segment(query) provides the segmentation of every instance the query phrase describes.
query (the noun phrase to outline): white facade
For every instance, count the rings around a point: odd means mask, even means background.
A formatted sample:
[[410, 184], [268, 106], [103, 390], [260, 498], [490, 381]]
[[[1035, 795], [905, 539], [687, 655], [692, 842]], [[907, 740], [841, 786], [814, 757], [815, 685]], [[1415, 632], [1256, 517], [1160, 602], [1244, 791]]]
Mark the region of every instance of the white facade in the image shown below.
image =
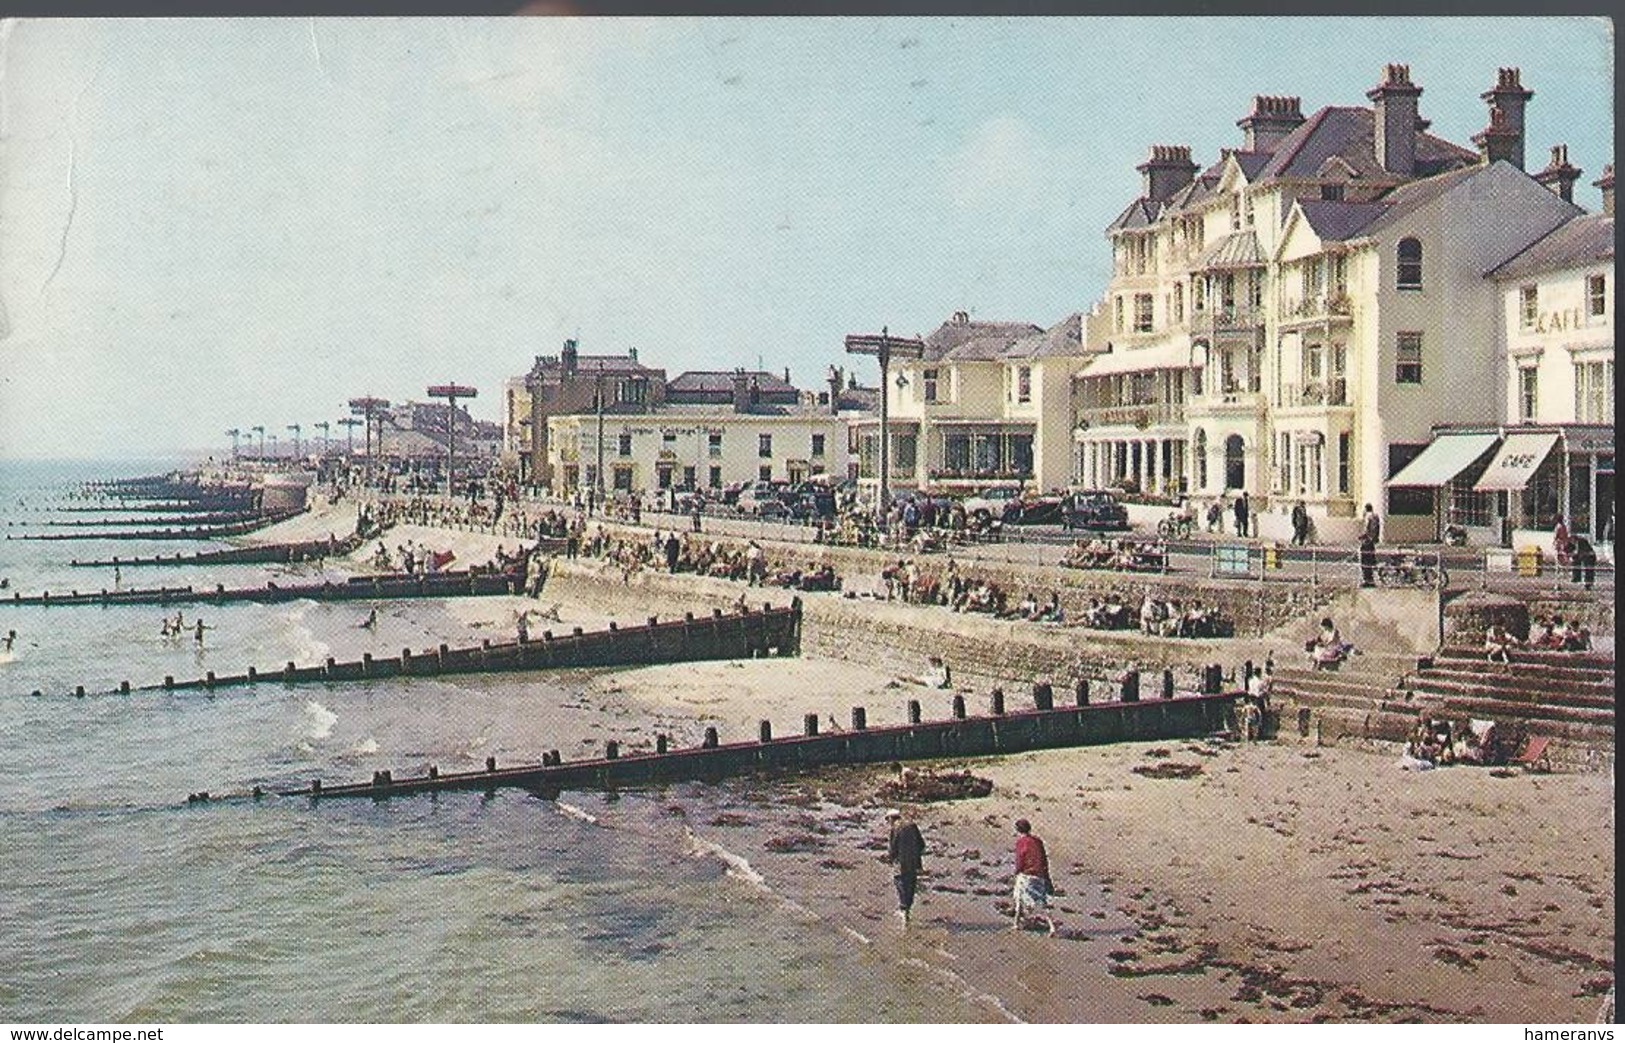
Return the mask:
[[605, 489], [645, 493], [669, 488], [709, 490], [760, 479], [802, 481], [821, 473], [846, 478], [848, 459], [848, 416], [823, 413], [752, 414], [692, 407], [673, 407], [647, 414], [602, 417], [602, 440], [599, 419], [594, 413], [549, 417], [549, 459], [555, 479], [553, 493], [564, 495], [596, 485], [598, 461], [603, 460]]

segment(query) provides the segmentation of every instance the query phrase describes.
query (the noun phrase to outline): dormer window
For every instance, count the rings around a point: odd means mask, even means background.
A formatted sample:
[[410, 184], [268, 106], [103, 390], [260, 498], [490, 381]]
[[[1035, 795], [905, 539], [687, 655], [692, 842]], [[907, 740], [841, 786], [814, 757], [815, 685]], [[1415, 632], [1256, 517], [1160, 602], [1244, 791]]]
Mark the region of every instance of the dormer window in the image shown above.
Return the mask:
[[1340, 201], [1344, 199], [1344, 186], [1341, 184], [1322, 184], [1320, 191], [1320, 196], [1322, 200], [1329, 201]]

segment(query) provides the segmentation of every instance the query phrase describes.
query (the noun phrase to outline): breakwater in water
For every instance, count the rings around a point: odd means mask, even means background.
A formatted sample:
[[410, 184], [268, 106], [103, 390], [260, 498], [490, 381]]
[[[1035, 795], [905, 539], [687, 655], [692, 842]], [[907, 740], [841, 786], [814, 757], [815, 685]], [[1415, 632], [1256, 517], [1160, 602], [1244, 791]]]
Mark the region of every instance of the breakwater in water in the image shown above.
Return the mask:
[[450, 598], [514, 593], [520, 578], [511, 572], [477, 572], [461, 571], [412, 576], [403, 574], [351, 578], [344, 583], [329, 582], [282, 585], [271, 582], [253, 588], [199, 588], [187, 586], [89, 592], [71, 591], [67, 593], [27, 595], [15, 592], [10, 600], [0, 598], [0, 605], [54, 607], [80, 605], [158, 605], [200, 603], [222, 605], [235, 602], [278, 603], [297, 600], [336, 601], [415, 598]]
[[83, 532], [6, 534], [6, 540], [54, 542], [76, 540], [151, 541], [192, 540], [207, 540], [244, 535], [303, 514], [304, 508], [294, 510], [252, 515], [249, 520], [220, 525], [203, 525], [180, 528]]
[[[663, 622], [652, 616], [641, 626], [621, 628], [614, 621], [604, 630], [585, 632], [579, 626], [560, 636], [545, 630], [538, 639], [501, 643], [484, 640], [479, 646], [454, 648], [444, 644], [431, 651], [416, 653], [404, 648], [399, 657], [376, 658], [367, 652], [361, 659], [340, 662], [330, 656], [323, 664], [302, 666], [290, 661], [279, 669], [262, 671], [250, 666], [245, 673], [218, 675], [211, 671], [202, 678], [187, 680], [166, 677], [162, 684], [133, 687], [125, 680], [113, 694], [127, 695], [133, 692], [207, 690], [261, 683], [313, 683], [350, 682], [413, 676], [431, 676], [577, 668], [608, 668], [703, 660], [755, 658], [772, 655], [796, 655], [799, 650], [802, 607], [798, 598], [788, 607], [771, 606], [726, 613], [719, 609], [706, 618], [687, 613], [681, 618]], [[72, 693], [78, 698], [88, 694], [82, 685]]]
[[88, 560], [72, 559], [69, 566], [79, 568], [98, 568], [144, 566], [194, 566], [232, 564], [268, 564], [295, 563], [349, 554], [367, 541], [357, 534], [342, 539], [326, 538], [317, 540], [277, 543], [183, 554], [125, 558], [116, 555], [106, 559]]
[[[924, 722], [918, 701], [909, 702], [909, 724], [870, 729], [862, 706], [852, 708], [850, 730], [821, 734], [818, 714], [805, 715], [802, 735], [775, 738], [765, 720], [756, 740], [723, 744], [715, 728], [708, 728], [700, 747], [670, 750], [666, 735], [658, 736], [654, 752], [622, 756], [615, 741], [606, 742], [604, 756], [566, 763], [557, 750], [546, 753], [543, 764], [501, 768], [490, 757], [484, 771], [442, 774], [432, 765], [424, 776], [396, 780], [389, 770], [376, 772], [370, 782], [325, 787], [319, 778], [305, 787], [275, 790], [279, 796], [380, 798], [457, 790], [491, 792], [500, 787], [518, 787], [550, 797], [569, 789], [634, 787], [690, 780], [713, 780], [749, 772], [804, 770], [833, 766], [1018, 753], [1034, 750], [1130, 741], [1193, 738], [1226, 728], [1232, 716], [1236, 694], [1172, 694], [1141, 702], [1136, 675], [1116, 702], [1091, 704], [1087, 681], [1075, 687], [1075, 705], [1056, 708], [1049, 684], [1034, 685], [1034, 709], [1006, 713], [1000, 691], [993, 694], [991, 713], [967, 717], [963, 696], [955, 696], [952, 716], [947, 720]], [[267, 793], [258, 787], [247, 793], [212, 796], [207, 790], [187, 795], [189, 803], [263, 798]]]

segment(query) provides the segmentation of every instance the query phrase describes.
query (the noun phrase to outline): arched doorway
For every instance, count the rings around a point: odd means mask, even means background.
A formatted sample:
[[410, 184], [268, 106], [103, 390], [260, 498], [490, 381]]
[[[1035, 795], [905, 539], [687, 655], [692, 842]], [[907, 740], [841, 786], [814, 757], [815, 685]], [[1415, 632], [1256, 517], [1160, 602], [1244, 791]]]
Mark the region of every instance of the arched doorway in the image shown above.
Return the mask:
[[1233, 434], [1225, 439], [1225, 488], [1243, 490], [1246, 486], [1245, 460], [1244, 456], [1245, 448], [1243, 436]]
[[1207, 440], [1204, 429], [1197, 428], [1194, 432], [1191, 444], [1192, 462], [1192, 471], [1194, 478], [1194, 488], [1198, 491], [1205, 491], [1208, 486]]

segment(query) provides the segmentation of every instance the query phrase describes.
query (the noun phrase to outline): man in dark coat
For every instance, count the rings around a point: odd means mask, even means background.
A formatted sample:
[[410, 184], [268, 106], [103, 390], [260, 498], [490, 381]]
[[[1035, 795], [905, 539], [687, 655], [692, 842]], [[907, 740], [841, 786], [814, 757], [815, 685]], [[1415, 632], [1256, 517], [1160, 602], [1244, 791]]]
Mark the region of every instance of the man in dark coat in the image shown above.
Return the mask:
[[1370, 588], [1376, 584], [1374, 578], [1377, 561], [1375, 540], [1370, 532], [1363, 532], [1360, 538], [1359, 549], [1360, 566], [1362, 577], [1361, 586]]
[[1291, 524], [1293, 532], [1292, 544], [1300, 546], [1305, 545], [1308, 539], [1309, 519], [1304, 501], [1298, 500], [1291, 511]]
[[906, 928], [909, 921], [925, 846], [922, 835], [917, 825], [895, 808], [886, 813], [890, 828], [886, 861], [893, 865], [895, 885], [899, 904], [898, 915]]
[[1236, 527], [1237, 536], [1249, 536], [1250, 499], [1248, 492], [1243, 492], [1234, 503], [1234, 512]]
[[1570, 538], [1569, 545], [1569, 556], [1572, 569], [1572, 582], [1584, 584], [1585, 589], [1592, 590], [1594, 585], [1597, 557], [1595, 550], [1587, 537], [1581, 533]]
[[664, 555], [669, 573], [676, 573], [681, 554], [681, 544], [675, 532], [668, 534], [663, 546]]

